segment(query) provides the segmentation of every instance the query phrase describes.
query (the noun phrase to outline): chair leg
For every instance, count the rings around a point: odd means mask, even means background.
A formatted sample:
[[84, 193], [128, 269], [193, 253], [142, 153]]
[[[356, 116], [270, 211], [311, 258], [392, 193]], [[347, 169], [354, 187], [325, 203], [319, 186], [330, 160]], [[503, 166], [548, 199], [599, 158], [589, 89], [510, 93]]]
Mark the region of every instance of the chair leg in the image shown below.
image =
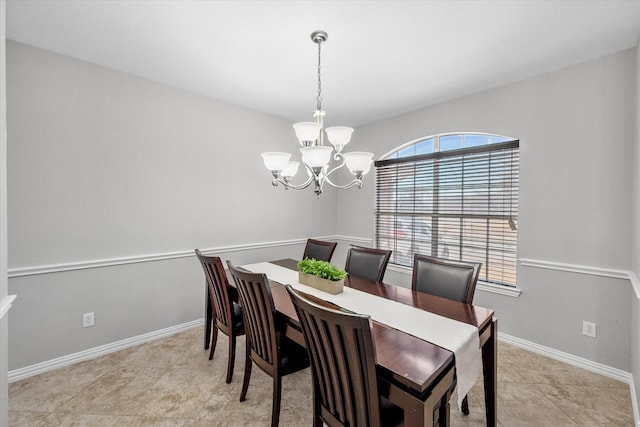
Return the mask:
[[252, 362], [250, 355], [248, 346], [247, 346], [245, 366], [243, 384], [240, 399], [241, 402], [245, 400], [249, 384], [251, 374]]
[[205, 320], [204, 343], [204, 350], [209, 349], [210, 345], [211, 334], [213, 325], [213, 320], [212, 307], [208, 285], [205, 279], [205, 291], [206, 296], [205, 307]]
[[321, 410], [320, 409], [320, 404], [315, 399], [315, 392], [314, 394], [314, 406], [313, 413], [314, 411], [313, 418], [313, 427], [323, 427], [324, 423], [320, 415]]
[[226, 381], [227, 384], [231, 382], [233, 373], [235, 359], [236, 337], [234, 332], [232, 329], [229, 339], [229, 352], [227, 372]]
[[216, 347], [217, 342], [218, 330], [217, 326], [214, 324], [212, 328], [212, 332], [211, 347], [209, 356], [209, 360], [212, 360]]
[[468, 396], [465, 396], [463, 399], [461, 406], [462, 413], [465, 415], [469, 415]]
[[281, 377], [277, 372], [273, 379], [273, 399], [272, 416], [272, 420], [271, 427], [278, 427], [279, 421], [280, 410], [281, 396]]

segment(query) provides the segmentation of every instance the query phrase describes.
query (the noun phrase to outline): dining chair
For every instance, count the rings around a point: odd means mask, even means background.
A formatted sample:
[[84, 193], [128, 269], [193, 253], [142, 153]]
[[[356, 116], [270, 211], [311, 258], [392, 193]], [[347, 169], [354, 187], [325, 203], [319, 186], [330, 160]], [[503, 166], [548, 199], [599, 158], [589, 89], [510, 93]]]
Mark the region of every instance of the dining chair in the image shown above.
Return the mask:
[[345, 269], [349, 275], [360, 277], [377, 282], [382, 282], [383, 277], [392, 252], [391, 250], [384, 250], [380, 249], [356, 246], [352, 245], [349, 249], [346, 260]]
[[243, 384], [240, 398], [242, 402], [246, 398], [251, 374], [252, 362], [273, 378], [272, 427], [277, 427], [279, 420], [282, 383], [282, 377], [309, 367], [309, 361], [306, 349], [286, 337], [283, 332], [284, 324], [278, 321], [268, 279], [264, 274], [248, 272], [234, 267], [231, 262], [227, 261], [229, 270], [238, 289], [247, 332], [246, 343], [246, 359]]
[[346, 426], [394, 426], [403, 424], [403, 411], [379, 395], [378, 382], [376, 371], [376, 354], [371, 329], [371, 316], [343, 312], [330, 307], [323, 301], [309, 295], [302, 295], [287, 284], [287, 289], [301, 324], [306, 345], [310, 355], [314, 400], [314, 427], [321, 427], [325, 422], [329, 427]]
[[423, 292], [468, 304], [472, 303], [479, 274], [482, 264], [478, 263], [452, 260], [418, 254], [414, 254], [414, 258], [412, 280], [412, 290]]
[[[423, 255], [415, 253], [412, 278], [412, 290], [430, 294], [468, 304], [472, 304], [479, 274], [482, 264], [478, 263], [452, 260]], [[467, 395], [465, 396], [461, 406], [462, 411], [465, 415], [469, 414]]]
[[315, 259], [321, 261], [325, 261], [330, 262], [337, 245], [337, 242], [330, 242], [312, 239], [308, 239], [307, 241], [302, 259], [308, 258]]
[[218, 329], [229, 337], [229, 347], [226, 383], [230, 383], [232, 379], [233, 371], [235, 360], [236, 337], [245, 334], [245, 327], [243, 319], [241, 307], [233, 301], [230, 295], [231, 290], [228, 281], [221, 259], [219, 257], [203, 255], [199, 249], [195, 249], [195, 253], [203, 268], [208, 288], [210, 301], [214, 311], [213, 322], [213, 327], [209, 359], [212, 359], [216, 348]]

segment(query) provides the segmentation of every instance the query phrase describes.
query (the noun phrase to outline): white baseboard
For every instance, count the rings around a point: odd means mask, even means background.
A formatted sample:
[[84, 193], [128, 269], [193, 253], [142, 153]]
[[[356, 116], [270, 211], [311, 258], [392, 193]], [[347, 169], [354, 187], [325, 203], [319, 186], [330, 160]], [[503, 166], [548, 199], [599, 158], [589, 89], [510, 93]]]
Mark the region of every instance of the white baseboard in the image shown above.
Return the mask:
[[24, 379], [56, 369], [60, 368], [108, 354], [151, 341], [162, 338], [197, 327], [202, 326], [204, 322], [203, 318], [189, 322], [137, 336], [93, 348], [29, 366], [9, 371], [8, 378], [9, 383]]
[[640, 396], [638, 396], [636, 392], [635, 383], [633, 375], [631, 377], [630, 388], [634, 418], [636, 425], [640, 427], [640, 410], [639, 403], [638, 399]]
[[631, 373], [583, 358], [548, 347], [506, 334], [499, 332], [498, 335], [499, 340], [516, 346], [535, 353], [543, 355], [562, 362], [594, 372], [625, 383], [630, 385], [632, 377]]
[[638, 397], [635, 388], [634, 379], [631, 373], [586, 359], [567, 353], [506, 334], [498, 332], [498, 340], [538, 354], [605, 376], [625, 383], [629, 385], [635, 423], [640, 427], [640, 409], [638, 405]]
[[629, 277], [634, 291], [637, 299], [640, 300], [640, 281], [639, 281], [637, 276], [634, 271], [630, 271], [629, 273]]
[[6, 296], [0, 300], [0, 320], [8, 312], [12, 305], [12, 304], [16, 297], [16, 295], [8, 295]]

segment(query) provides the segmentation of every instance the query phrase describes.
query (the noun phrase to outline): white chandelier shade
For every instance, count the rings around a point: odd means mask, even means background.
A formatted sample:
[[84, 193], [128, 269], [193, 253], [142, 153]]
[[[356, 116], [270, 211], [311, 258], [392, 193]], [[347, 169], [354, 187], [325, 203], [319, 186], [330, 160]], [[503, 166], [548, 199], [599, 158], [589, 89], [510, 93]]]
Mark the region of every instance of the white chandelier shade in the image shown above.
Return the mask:
[[291, 154], [282, 152], [266, 152], [262, 154], [263, 160], [265, 165], [269, 170], [282, 172], [288, 164]]
[[302, 162], [311, 168], [323, 168], [329, 163], [331, 156], [332, 148], [327, 146], [311, 146], [309, 147], [304, 147], [300, 149], [302, 156]]
[[343, 156], [345, 160], [347, 168], [351, 171], [350, 172], [356, 176], [360, 175], [362, 176], [369, 172], [372, 164], [372, 160], [373, 154], [366, 152], [352, 152], [350, 153], [344, 153]]
[[[273, 176], [272, 185], [277, 186], [281, 184], [287, 189], [304, 189], [314, 182], [314, 191], [318, 197], [321, 194], [325, 183], [337, 188], [345, 189], [353, 187], [362, 188], [362, 179], [369, 171], [373, 162], [373, 153], [363, 152], [342, 153], [343, 148], [350, 142], [353, 128], [345, 126], [337, 126], [324, 128], [324, 119], [325, 113], [321, 107], [321, 81], [320, 69], [321, 45], [327, 38], [327, 34], [323, 31], [316, 31], [311, 34], [311, 38], [318, 46], [318, 86], [317, 107], [314, 113], [315, 122], [300, 122], [293, 125], [294, 130], [301, 147], [300, 149], [303, 166], [307, 169], [308, 178], [300, 184], [293, 184], [292, 179], [297, 173], [300, 163], [291, 160], [291, 154], [282, 152], [268, 152], [262, 153], [265, 166]], [[329, 176], [345, 165], [355, 179], [341, 186], [332, 182]], [[329, 167], [332, 160], [340, 163], [332, 168]], [[331, 146], [324, 144], [325, 136]]]
[[301, 122], [293, 125], [297, 137], [303, 147], [305, 142], [315, 142], [319, 137], [322, 127], [319, 123], [311, 122]]
[[325, 131], [330, 142], [336, 147], [344, 147], [350, 140], [354, 129], [349, 127], [343, 126], [337, 126], [333, 127], [328, 127]]
[[289, 161], [281, 173], [281, 176], [285, 178], [290, 178], [296, 175], [300, 164], [299, 162], [291, 161]]

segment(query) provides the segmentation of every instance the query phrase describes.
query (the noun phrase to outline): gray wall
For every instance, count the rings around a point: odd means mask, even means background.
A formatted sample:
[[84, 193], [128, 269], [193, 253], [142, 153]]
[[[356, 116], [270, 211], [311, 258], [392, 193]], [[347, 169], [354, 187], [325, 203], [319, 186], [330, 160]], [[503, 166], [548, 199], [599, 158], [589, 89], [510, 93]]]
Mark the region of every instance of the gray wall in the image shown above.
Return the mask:
[[[7, 192], [6, 182], [7, 172], [6, 146], [7, 141], [6, 134], [6, 57], [5, 28], [6, 4], [5, 0], [0, 0], [0, 305], [7, 297], [8, 288], [7, 271], [7, 224], [6, 220]], [[8, 365], [7, 361], [8, 355], [7, 345], [8, 341], [8, 315], [0, 316], [0, 426], [8, 426]]]
[[[632, 270], [636, 278], [640, 280], [640, 37], [636, 47], [636, 64], [635, 75], [636, 83], [635, 90], [636, 96], [635, 115], [636, 129], [633, 160], [632, 199], [633, 206], [632, 215], [633, 222], [632, 227]], [[632, 368], [632, 372], [634, 379], [637, 403], [636, 407], [640, 409], [640, 283], [637, 283], [637, 290], [636, 298], [632, 298], [632, 348], [631, 352]]]
[[[366, 141], [376, 158], [406, 142], [433, 134], [462, 131], [495, 133], [519, 138], [521, 142], [519, 245], [519, 258], [583, 266], [598, 273], [611, 269], [628, 271], [630, 267], [631, 188], [632, 154], [635, 124], [634, 110], [635, 52], [631, 49], [585, 63], [406, 114], [356, 129], [358, 136]], [[495, 309], [499, 320], [499, 329], [504, 333], [629, 372], [631, 368], [630, 329], [632, 288], [627, 280], [597, 275], [529, 267], [518, 265], [518, 287], [523, 290], [519, 299], [480, 291], [476, 294], [475, 303]], [[360, 193], [338, 194], [337, 233], [372, 238], [374, 231], [374, 192], [372, 184]], [[582, 335], [582, 320], [597, 322], [598, 338], [594, 339]], [[351, 212], [366, 212], [370, 214], [357, 216]]]
[[[214, 100], [39, 49], [7, 41], [7, 56], [9, 243], [9, 292], [19, 295], [11, 311], [9, 338], [9, 369], [15, 369], [104, 344], [202, 318], [203, 277], [195, 258], [183, 256], [195, 248], [225, 248], [227, 257], [237, 262], [248, 262], [268, 256], [297, 256], [302, 247], [295, 241], [308, 237], [335, 234], [335, 193], [328, 189], [318, 200], [312, 191], [296, 192], [272, 187], [260, 156], [260, 151], [295, 151], [297, 144], [290, 121], [222, 103]], [[63, 269], [104, 262], [116, 265], [44, 274], [44, 265]], [[83, 329], [81, 319], [84, 312], [95, 312], [96, 326]], [[264, 242], [294, 241], [265, 251]], [[122, 265], [131, 257], [149, 257], [151, 261]]]

